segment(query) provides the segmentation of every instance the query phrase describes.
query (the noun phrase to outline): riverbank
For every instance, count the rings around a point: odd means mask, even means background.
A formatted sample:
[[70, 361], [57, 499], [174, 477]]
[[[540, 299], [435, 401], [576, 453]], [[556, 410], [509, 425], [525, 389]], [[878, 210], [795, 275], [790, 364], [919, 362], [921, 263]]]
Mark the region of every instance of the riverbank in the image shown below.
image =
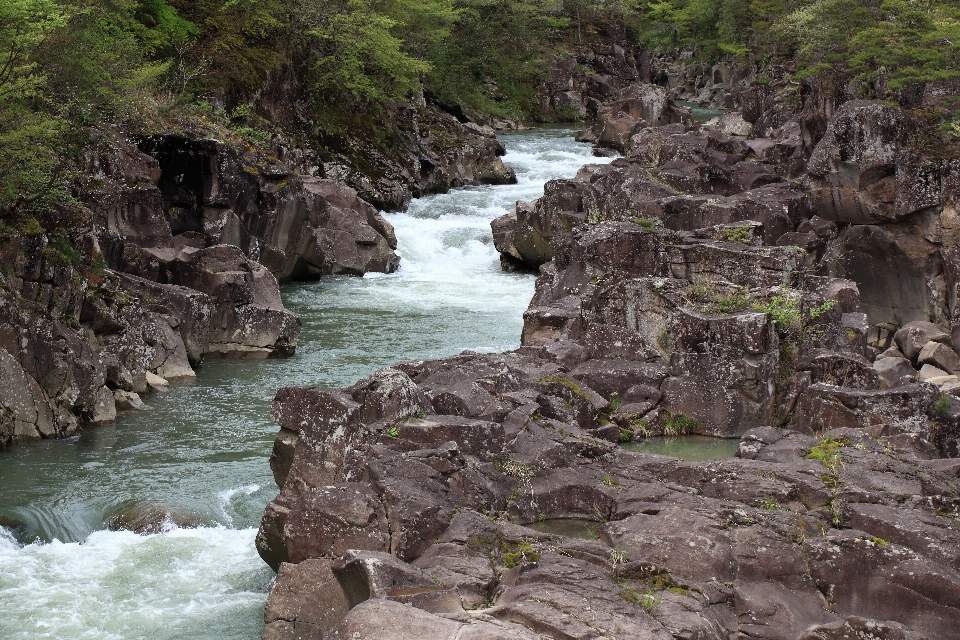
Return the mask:
[[[517, 170], [518, 184], [464, 189], [414, 200], [406, 213], [387, 215], [397, 230], [401, 267], [395, 274], [359, 278], [340, 276], [282, 287], [283, 303], [304, 321], [298, 352], [290, 358], [262, 360], [207, 360], [194, 380], [144, 398], [154, 411], [119, 414], [117, 423], [86, 430], [76, 438], [29, 443], [0, 454], [0, 486], [6, 487], [0, 514], [27, 525], [18, 544], [5, 540], [2, 554], [4, 604], [0, 605], [0, 629], [5, 637], [30, 638], [46, 632], [61, 637], [175, 638], [203, 633], [218, 638], [251, 640], [260, 636], [263, 606], [273, 573], [258, 557], [252, 540], [266, 503], [276, 495], [267, 458], [277, 429], [267, 416], [276, 388], [289, 385], [343, 386], [401, 359], [442, 357], [467, 349], [494, 352], [518, 346], [523, 310], [532, 293], [533, 275], [502, 273], [490, 236], [489, 221], [512, 207], [515, 200], [539, 197], [545, 180], [574, 174], [582, 163], [594, 161], [587, 145], [574, 143], [570, 129], [540, 129], [505, 135], [507, 162]], [[103, 530], [109, 515], [130, 502], [156, 503], [191, 513], [204, 526], [141, 537], [129, 532]], [[140, 584], [136, 598], [144, 612], [137, 614], [128, 588], [130, 583]], [[86, 587], [56, 596], [75, 581]], [[118, 609], [130, 612], [129, 616], [106, 615]]]

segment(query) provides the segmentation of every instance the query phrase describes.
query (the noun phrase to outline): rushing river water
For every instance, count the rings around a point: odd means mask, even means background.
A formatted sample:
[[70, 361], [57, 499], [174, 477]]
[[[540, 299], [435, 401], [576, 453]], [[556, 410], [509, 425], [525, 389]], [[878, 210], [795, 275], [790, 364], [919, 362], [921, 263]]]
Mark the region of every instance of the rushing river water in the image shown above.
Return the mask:
[[[345, 386], [395, 361], [453, 355], [463, 350], [498, 351], [517, 347], [525, 308], [533, 290], [533, 276], [501, 273], [488, 222], [511, 209], [516, 200], [538, 198], [547, 179], [572, 176], [585, 163], [610, 161], [591, 157], [589, 146], [573, 142], [571, 129], [538, 129], [501, 136], [509, 151], [505, 161], [518, 171], [518, 185], [470, 188], [414, 201], [407, 212], [387, 216], [396, 227], [402, 263], [399, 273], [358, 278], [337, 277], [283, 288], [284, 302], [302, 318], [303, 328], [296, 356], [278, 361], [209, 361], [198, 372], [197, 381], [145, 399], [155, 411], [118, 417], [116, 424], [85, 431], [80, 437], [25, 445], [0, 454], [0, 517], [22, 524], [14, 535], [0, 526], [0, 638], [115, 639], [255, 639], [261, 636], [263, 606], [274, 574], [258, 557], [253, 541], [263, 508], [277, 493], [267, 461], [277, 427], [268, 418], [269, 405], [277, 388], [289, 385]], [[104, 522], [122, 507], [146, 502], [184, 511], [203, 524], [198, 528], [174, 528], [151, 536], [107, 529]]]

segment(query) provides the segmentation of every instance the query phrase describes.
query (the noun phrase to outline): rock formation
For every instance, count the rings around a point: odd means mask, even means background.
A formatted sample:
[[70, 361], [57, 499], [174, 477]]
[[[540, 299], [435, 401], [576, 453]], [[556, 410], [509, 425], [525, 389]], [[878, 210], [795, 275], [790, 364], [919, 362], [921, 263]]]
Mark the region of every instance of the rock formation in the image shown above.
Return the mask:
[[391, 105], [398, 133], [393, 153], [365, 140], [344, 140], [323, 160], [311, 148], [297, 148], [277, 137], [268, 149], [252, 149], [211, 138], [173, 134], [136, 139], [114, 129], [102, 130], [98, 146], [87, 151], [82, 199], [87, 208], [57, 236], [38, 227], [19, 234], [4, 225], [0, 243], [0, 366], [5, 384], [0, 385], [0, 447], [30, 439], [71, 435], [83, 424], [113, 421], [117, 410], [149, 409], [139, 395], [180, 378], [192, 377], [204, 356], [261, 357], [288, 355], [294, 351], [301, 323], [281, 302], [279, 284], [329, 275], [395, 271], [399, 266], [394, 230], [375, 207], [402, 208], [415, 196], [470, 184], [516, 181], [512, 171], [501, 162], [504, 148], [489, 128], [462, 122], [431, 105]]
[[[901, 431], [874, 438], [858, 428], [785, 430], [761, 425], [742, 433], [738, 458], [698, 463], [623, 451], [615, 443], [636, 431], [651, 433], [697, 425], [674, 404], [698, 393], [688, 378], [737, 371], [739, 388], [706, 388], [721, 418], [734, 405], [744, 418], [727, 424], [739, 432], [776, 404], [762, 389], [777, 378], [777, 331], [767, 313], [716, 314], [675, 307], [676, 355], [695, 337], [708, 338], [701, 350], [664, 360], [657, 344], [621, 321], [632, 312], [612, 302], [609, 316], [585, 324], [577, 341], [568, 337], [577, 323], [558, 323], [555, 338], [505, 354], [474, 354], [397, 364], [346, 389], [288, 388], [277, 393], [272, 414], [281, 427], [270, 463], [282, 492], [267, 508], [256, 540], [261, 556], [280, 571], [266, 607], [264, 638], [446, 637], [511, 638], [727, 638], [741, 633], [760, 638], [829, 637], [871, 629], [879, 638], [940, 637], [960, 621], [960, 609], [953, 603], [960, 588], [954, 537], [956, 462], [942, 459], [921, 433]], [[613, 283], [592, 288], [607, 291], [629, 285], [648, 298], [676, 296], [676, 278], [629, 278], [641, 272], [635, 242], [657, 242], [658, 234], [607, 223], [589, 234], [592, 242], [620, 238], [622, 251], [596, 251], [612, 267]], [[835, 389], [836, 375], [873, 373], [853, 355], [827, 352], [803, 371], [821, 387]], [[752, 247], [757, 263], [742, 268], [742, 277], [771, 278], [784, 266]], [[838, 312], [816, 318], [821, 342], [834, 340], [843, 320]], [[864, 414], [873, 406], [894, 407], [899, 398], [861, 392]], [[901, 388], [900, 395], [913, 397], [931, 428], [923, 393]], [[856, 292], [848, 285], [825, 287], [842, 300]], [[700, 357], [692, 377], [674, 366]], [[581, 533], [570, 537], [568, 518], [581, 523]], [[540, 323], [527, 321], [535, 339], [545, 331]], [[672, 397], [669, 379], [686, 392]], [[812, 302], [823, 298], [791, 289]], [[726, 249], [708, 240], [705, 251]]]
[[[621, 86], [585, 138], [620, 150], [624, 157], [547, 184], [544, 197], [491, 224], [504, 268], [539, 269], [536, 292], [525, 315], [521, 349], [512, 352], [400, 363], [345, 389], [289, 388], [277, 393], [272, 414], [281, 427], [270, 462], [281, 493], [266, 509], [257, 540], [259, 553], [280, 572], [266, 609], [265, 639], [377, 637], [451, 638], [930, 638], [949, 637], [960, 620], [960, 577], [954, 532], [960, 399], [954, 254], [955, 163], [933, 160], [911, 114], [875, 103], [850, 102], [835, 109], [818, 135], [822, 96], [798, 106], [761, 103], [726, 120], [726, 133], [662, 119], [670, 103], [662, 90], [642, 86], [626, 97]], [[698, 463], [625, 451], [616, 443], [655, 435], [693, 433], [741, 439], [736, 458]]]

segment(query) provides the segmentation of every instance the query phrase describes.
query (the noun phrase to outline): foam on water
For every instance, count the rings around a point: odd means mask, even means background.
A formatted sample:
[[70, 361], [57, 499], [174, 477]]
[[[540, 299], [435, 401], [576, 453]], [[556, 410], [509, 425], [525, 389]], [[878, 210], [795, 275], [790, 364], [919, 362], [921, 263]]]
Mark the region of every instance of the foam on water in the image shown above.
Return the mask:
[[[508, 151], [505, 161], [517, 171], [517, 185], [468, 188], [415, 200], [406, 213], [387, 214], [397, 233], [402, 268], [395, 274], [331, 278], [283, 287], [284, 302], [301, 317], [304, 326], [296, 354], [288, 359], [257, 361], [210, 361], [200, 368], [195, 382], [172, 386], [169, 392], [144, 398], [154, 412], [120, 415], [116, 424], [89, 430], [77, 438], [35, 443], [0, 453], [0, 517], [21, 522], [17, 540], [0, 526], [0, 638], [139, 639], [196, 638], [254, 640], [260, 637], [264, 602], [273, 573], [258, 557], [253, 540], [265, 504], [277, 494], [267, 459], [278, 427], [269, 420], [269, 404], [278, 387], [294, 385], [346, 386], [382, 367], [401, 360], [450, 356], [463, 350], [500, 351], [518, 347], [523, 313], [533, 292], [534, 276], [501, 272], [490, 231], [489, 221], [512, 210], [516, 201], [538, 198], [547, 179], [573, 176], [584, 163], [610, 161], [591, 158], [589, 146], [572, 142], [571, 131], [544, 129], [503, 135]], [[106, 518], [120, 508], [139, 503], [156, 504], [192, 514], [206, 526], [148, 535], [103, 530]]]
[[82, 542], [64, 543], [57, 541], [20, 545], [0, 528], [0, 637], [11, 639], [43, 638], [72, 639], [117, 639], [232, 638], [248, 640], [258, 637], [262, 624], [262, 609], [273, 573], [261, 562], [254, 548], [255, 529], [216, 528], [176, 529], [160, 534], [142, 536], [131, 532], [96, 531]]

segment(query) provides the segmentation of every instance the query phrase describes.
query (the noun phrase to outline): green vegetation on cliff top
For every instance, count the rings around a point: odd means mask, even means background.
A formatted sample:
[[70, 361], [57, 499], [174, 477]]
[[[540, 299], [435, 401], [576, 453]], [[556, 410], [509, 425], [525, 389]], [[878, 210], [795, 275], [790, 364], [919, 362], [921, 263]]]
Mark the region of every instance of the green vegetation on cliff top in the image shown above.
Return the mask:
[[140, 132], [169, 128], [171, 122], [215, 121], [254, 141], [261, 132], [247, 118], [278, 104], [315, 130], [330, 133], [352, 126], [351, 114], [375, 112], [385, 99], [404, 100], [424, 85], [445, 102], [479, 113], [516, 118], [542, 117], [535, 95], [551, 61], [573, 54], [579, 45], [600, 41], [670, 50], [685, 49], [706, 60], [726, 56], [759, 63], [774, 58], [796, 61], [795, 78], [844, 71], [875, 97], [922, 82], [960, 78], [960, 7], [951, 0], [317, 0], [6, 0], [0, 4], [0, 216], [35, 213], [71, 201], [71, 172], [83, 169], [77, 160], [88, 145], [92, 125], [121, 124]]

